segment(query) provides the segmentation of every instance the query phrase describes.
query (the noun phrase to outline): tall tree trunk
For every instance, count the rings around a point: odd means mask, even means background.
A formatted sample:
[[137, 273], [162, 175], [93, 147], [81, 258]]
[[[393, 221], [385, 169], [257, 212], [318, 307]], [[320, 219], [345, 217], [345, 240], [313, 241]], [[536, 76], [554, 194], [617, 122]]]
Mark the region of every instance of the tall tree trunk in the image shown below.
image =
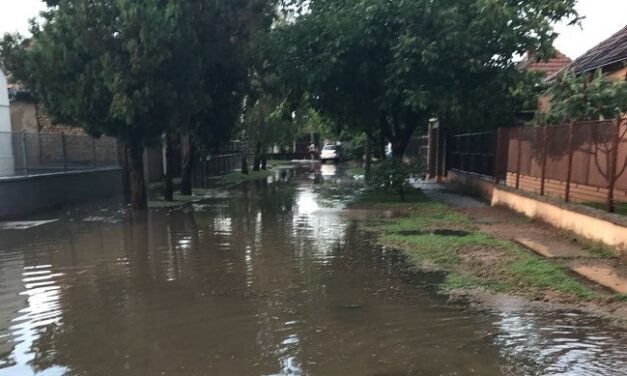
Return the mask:
[[195, 146], [192, 139], [190, 132], [185, 132], [182, 139], [182, 143], [183, 155], [181, 169], [181, 194], [189, 196], [192, 195], [192, 174], [194, 166], [196, 162], [196, 157]]
[[165, 150], [164, 181], [164, 200], [169, 202], [173, 201], [174, 197], [173, 193], [173, 176], [172, 169], [173, 171], [174, 143], [173, 136], [168, 133], [165, 136], [164, 144]]
[[244, 140], [241, 145], [241, 170], [242, 174], [247, 175], [249, 174], [248, 155], [249, 157], [248, 150], [248, 145]]
[[261, 160], [261, 144], [258, 142], [255, 147], [253, 171], [258, 171], [260, 170]]
[[262, 145], [261, 152], [261, 169], [263, 170], [267, 170], [267, 155]]
[[130, 180], [129, 182], [130, 188], [130, 200], [132, 208], [138, 210], [147, 210], [147, 200], [146, 187], [144, 173], [143, 148], [135, 143], [131, 142], [128, 147], [128, 152], [129, 168], [130, 172], [129, 176]]
[[366, 178], [367, 178], [370, 172], [371, 164], [371, 155], [370, 141], [368, 136], [366, 136], [365, 145], [364, 144], [365, 157], [364, 166]]
[[248, 159], [247, 155], [246, 154], [242, 154], [241, 159], [241, 170], [242, 174], [247, 175], [249, 174]]

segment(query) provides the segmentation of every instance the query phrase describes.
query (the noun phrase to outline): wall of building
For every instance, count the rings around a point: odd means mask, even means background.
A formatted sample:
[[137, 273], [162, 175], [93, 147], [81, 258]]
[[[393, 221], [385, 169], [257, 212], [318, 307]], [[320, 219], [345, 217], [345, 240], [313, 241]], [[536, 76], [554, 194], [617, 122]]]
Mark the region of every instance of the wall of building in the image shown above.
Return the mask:
[[624, 68], [618, 69], [616, 70], [608, 73], [608, 76], [615, 79], [623, 79], [623, 80], [627, 79], [627, 67], [622, 67]]
[[0, 173], [7, 175], [11, 175], [14, 169], [14, 165], [12, 144], [12, 140], [9, 134], [4, 132], [11, 132], [10, 106], [9, 101], [6, 75], [0, 70]]
[[19, 98], [10, 103], [10, 108], [12, 128], [12, 132], [20, 132], [24, 131], [28, 133], [46, 133], [59, 134], [63, 133], [69, 135], [85, 135], [85, 132], [80, 128], [64, 124], [55, 124], [42, 106], [32, 99], [19, 99]]
[[123, 193], [123, 170], [119, 168], [111, 168], [98, 170], [53, 174], [25, 177], [0, 179], [0, 219], [19, 218], [31, 214], [65, 206], [71, 204], [115, 196]]
[[37, 105], [30, 101], [23, 101], [19, 100], [17, 101], [13, 101], [10, 106], [10, 110], [12, 129], [13, 132], [21, 132], [23, 131], [31, 133], [35, 133], [39, 131], [37, 115]]
[[469, 174], [457, 171], [449, 170], [446, 177], [446, 184], [457, 190], [459, 190], [466, 194], [479, 197], [489, 202], [492, 198], [494, 186], [494, 182], [480, 177], [476, 175]]

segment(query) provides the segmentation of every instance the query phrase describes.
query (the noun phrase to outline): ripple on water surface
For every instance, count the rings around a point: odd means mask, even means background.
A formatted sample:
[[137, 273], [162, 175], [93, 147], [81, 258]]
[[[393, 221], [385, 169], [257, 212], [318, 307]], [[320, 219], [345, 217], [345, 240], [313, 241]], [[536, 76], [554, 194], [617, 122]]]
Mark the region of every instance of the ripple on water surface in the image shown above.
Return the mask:
[[211, 195], [211, 200], [199, 210], [158, 211], [131, 219], [125, 211], [92, 215], [80, 211], [61, 216], [59, 221], [32, 228], [0, 230], [0, 375], [483, 375], [570, 375], [623, 376], [627, 368], [627, 333], [585, 314], [573, 312], [542, 312], [526, 309], [479, 311], [449, 304], [434, 293], [433, 284], [442, 279], [441, 275], [408, 273], [404, 259], [399, 253], [379, 248], [357, 220], [321, 204], [314, 184], [326, 184], [324, 179], [307, 173], [304, 178], [285, 185], [253, 184], [239, 188], [235, 195]]

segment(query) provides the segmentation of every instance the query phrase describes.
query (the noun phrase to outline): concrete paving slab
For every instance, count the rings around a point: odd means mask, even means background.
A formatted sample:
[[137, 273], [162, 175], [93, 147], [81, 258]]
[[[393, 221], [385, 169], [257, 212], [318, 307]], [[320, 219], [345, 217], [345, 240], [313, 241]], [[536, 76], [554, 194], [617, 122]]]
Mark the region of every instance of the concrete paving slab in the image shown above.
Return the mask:
[[624, 267], [615, 267], [608, 265], [582, 264], [584, 265], [578, 265], [571, 268], [572, 270], [583, 277], [608, 288], [620, 294], [627, 294], [627, 269]]
[[543, 240], [542, 242], [528, 238], [521, 237], [517, 237], [513, 240], [536, 253], [548, 258], [585, 257], [591, 257], [591, 255], [586, 251], [579, 247], [574, 246], [562, 241]]

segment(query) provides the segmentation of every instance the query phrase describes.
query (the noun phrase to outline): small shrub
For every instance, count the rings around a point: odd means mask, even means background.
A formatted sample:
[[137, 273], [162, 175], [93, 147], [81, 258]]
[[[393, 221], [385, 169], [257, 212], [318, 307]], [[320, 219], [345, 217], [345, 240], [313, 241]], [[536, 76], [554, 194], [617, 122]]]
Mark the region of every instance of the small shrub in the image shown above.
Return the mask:
[[392, 159], [386, 159], [371, 166], [370, 171], [368, 172], [366, 181], [370, 190], [378, 190], [393, 191], [399, 194], [403, 201], [405, 197], [404, 192], [405, 185], [409, 177], [413, 171], [412, 167], [398, 160]]

